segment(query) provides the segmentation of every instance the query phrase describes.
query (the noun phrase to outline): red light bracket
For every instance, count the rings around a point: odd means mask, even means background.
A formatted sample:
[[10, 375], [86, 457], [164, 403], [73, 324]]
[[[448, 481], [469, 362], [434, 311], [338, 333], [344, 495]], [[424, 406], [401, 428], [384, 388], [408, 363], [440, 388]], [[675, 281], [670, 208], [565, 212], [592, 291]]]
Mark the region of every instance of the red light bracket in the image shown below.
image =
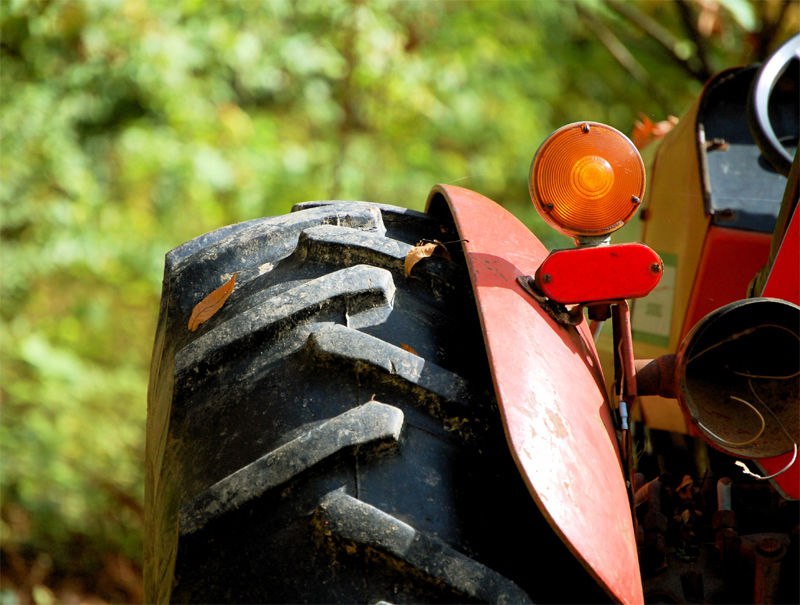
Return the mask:
[[563, 304], [581, 304], [644, 297], [657, 286], [663, 273], [663, 261], [649, 246], [638, 243], [629, 243], [560, 250], [554, 251], [542, 262], [535, 275], [535, 285], [542, 294], [553, 301]]

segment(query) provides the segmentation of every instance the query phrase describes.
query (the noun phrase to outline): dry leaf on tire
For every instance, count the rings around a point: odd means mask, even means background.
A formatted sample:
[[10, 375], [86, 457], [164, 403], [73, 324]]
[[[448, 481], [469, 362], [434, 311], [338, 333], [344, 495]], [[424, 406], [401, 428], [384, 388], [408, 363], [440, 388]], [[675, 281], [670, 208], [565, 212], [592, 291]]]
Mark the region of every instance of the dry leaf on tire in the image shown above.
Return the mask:
[[414, 348], [409, 345], [405, 343], [401, 343], [400, 346], [402, 349], [419, 357], [420, 357], [420, 355]]
[[228, 281], [213, 291], [196, 304], [191, 313], [188, 324], [188, 329], [193, 332], [203, 323], [209, 320], [213, 315], [217, 313], [227, 300], [231, 294], [235, 286], [237, 274], [235, 272]]
[[408, 277], [412, 269], [418, 262], [435, 254], [439, 254], [444, 257], [450, 260], [450, 255], [443, 243], [437, 240], [421, 240], [418, 244], [411, 249], [406, 256], [404, 266], [405, 276]]

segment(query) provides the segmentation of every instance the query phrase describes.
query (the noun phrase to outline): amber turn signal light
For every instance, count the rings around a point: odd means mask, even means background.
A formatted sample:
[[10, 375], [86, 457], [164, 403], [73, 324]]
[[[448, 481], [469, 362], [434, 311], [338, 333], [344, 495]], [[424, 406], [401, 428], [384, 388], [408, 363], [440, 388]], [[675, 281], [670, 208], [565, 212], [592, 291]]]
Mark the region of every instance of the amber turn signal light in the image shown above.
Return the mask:
[[541, 145], [533, 160], [529, 177], [529, 189], [535, 207], [544, 220], [561, 232], [574, 237], [604, 236], [622, 227], [634, 214], [641, 202], [645, 187], [645, 169], [640, 155], [633, 143], [622, 133], [607, 125], [594, 122], [577, 122], [558, 129]]

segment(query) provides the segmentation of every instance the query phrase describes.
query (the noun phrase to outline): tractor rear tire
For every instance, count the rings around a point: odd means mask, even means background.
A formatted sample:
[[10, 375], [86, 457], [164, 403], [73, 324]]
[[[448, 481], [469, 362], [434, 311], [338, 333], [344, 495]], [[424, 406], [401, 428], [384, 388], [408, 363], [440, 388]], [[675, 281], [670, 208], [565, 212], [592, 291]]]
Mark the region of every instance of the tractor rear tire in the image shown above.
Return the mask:
[[[167, 254], [161, 308], [153, 355], [148, 405], [147, 470], [146, 590], [148, 602], [281, 603], [529, 602], [594, 599], [595, 586], [550, 529], [527, 492], [508, 450], [494, 396], [476, 310], [460, 244], [448, 244], [450, 258], [438, 255], [422, 260], [406, 275], [403, 260], [420, 239], [453, 242], [459, 238], [443, 204], [431, 216], [391, 206], [352, 202], [318, 202], [296, 205], [291, 214], [228, 226], [190, 241]], [[186, 325], [193, 306], [236, 273], [236, 287], [221, 309], [192, 333]], [[553, 580], [571, 574], [569, 588]]]

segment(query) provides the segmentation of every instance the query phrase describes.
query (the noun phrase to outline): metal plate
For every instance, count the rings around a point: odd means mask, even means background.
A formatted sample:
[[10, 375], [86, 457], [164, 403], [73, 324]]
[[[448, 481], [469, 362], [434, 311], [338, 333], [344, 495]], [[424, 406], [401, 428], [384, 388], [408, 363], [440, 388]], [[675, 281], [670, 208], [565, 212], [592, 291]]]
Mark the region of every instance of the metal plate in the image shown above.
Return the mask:
[[487, 352], [510, 449], [533, 498], [556, 533], [616, 602], [641, 604], [643, 597], [632, 518], [600, 365], [586, 322], [575, 328], [557, 325], [531, 296], [517, 283], [517, 276], [533, 275], [548, 252], [535, 236], [513, 215], [484, 196], [463, 188], [439, 185], [432, 190], [428, 207], [441, 196], [448, 203], [464, 246], [481, 321]]

